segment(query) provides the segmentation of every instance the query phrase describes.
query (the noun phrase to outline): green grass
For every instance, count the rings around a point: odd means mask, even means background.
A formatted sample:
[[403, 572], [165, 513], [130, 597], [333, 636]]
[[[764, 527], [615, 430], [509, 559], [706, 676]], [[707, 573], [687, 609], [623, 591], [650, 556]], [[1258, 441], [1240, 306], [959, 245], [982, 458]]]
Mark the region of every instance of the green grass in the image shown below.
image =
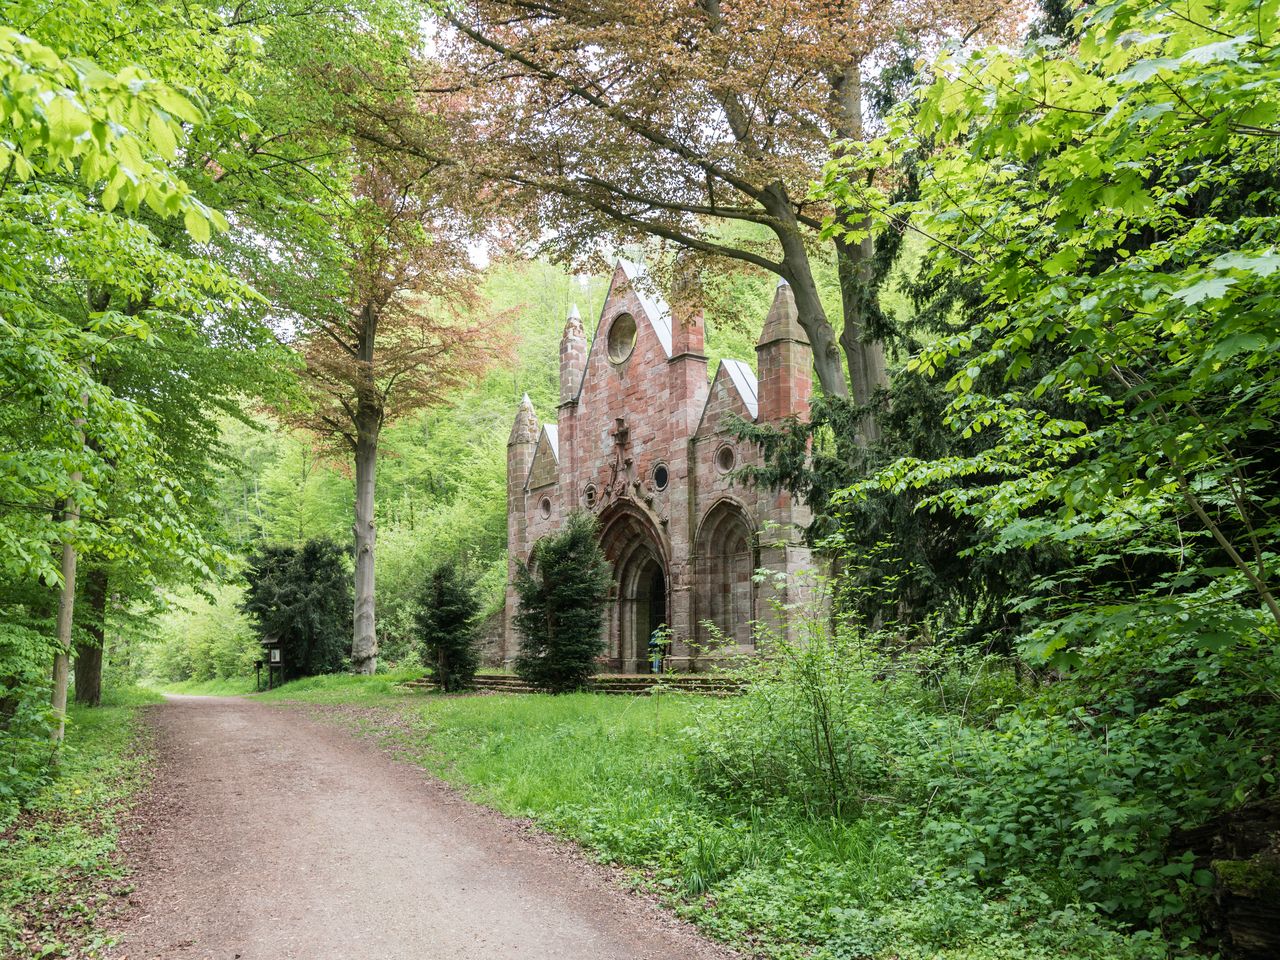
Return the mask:
[[107, 885], [121, 876], [119, 865], [112, 862], [121, 818], [148, 775], [147, 757], [137, 738], [137, 707], [161, 699], [152, 690], [105, 690], [103, 705], [96, 709], [71, 707], [58, 776], [0, 836], [0, 947], [16, 955], [97, 957], [105, 945], [92, 924]]
[[400, 685], [424, 676], [422, 669], [406, 669], [368, 676], [356, 676], [348, 674], [335, 674], [311, 677], [292, 681], [257, 696], [260, 700], [302, 700], [319, 703], [351, 703], [371, 705], [420, 696]]
[[193, 680], [183, 681], [153, 681], [152, 688], [161, 693], [212, 696], [233, 696], [253, 693], [255, 689], [255, 678], [251, 676], [243, 677], [221, 678], [197, 681]]
[[711, 723], [727, 701], [678, 693], [636, 697], [578, 694], [554, 697], [537, 695], [447, 696], [395, 687], [384, 678], [328, 677], [286, 685], [266, 698], [359, 707], [332, 715], [372, 733], [402, 756], [461, 788], [468, 796], [509, 815], [530, 818], [544, 828], [578, 842], [602, 860], [627, 865], [636, 884], [658, 893], [668, 905], [716, 937], [775, 960], [1097, 960], [1143, 960], [1168, 956], [1161, 944], [1126, 938], [1084, 911], [1058, 915], [1034, 891], [1015, 887], [1006, 895], [979, 890], [968, 880], [942, 875], [919, 855], [920, 841], [890, 808], [873, 808], [858, 818], [817, 817], [793, 804], [736, 805], [700, 792], [692, 778], [686, 730]]
[[[426, 671], [419, 669], [392, 670], [372, 677], [359, 677], [343, 674], [320, 676], [291, 681], [271, 691], [261, 690], [264, 699], [297, 698], [304, 696], [320, 701], [347, 702], [364, 697], [378, 697], [385, 693], [395, 693], [396, 685], [422, 677]], [[222, 678], [197, 681], [151, 681], [152, 688], [161, 693], [213, 696], [251, 695], [255, 693], [255, 677], [251, 675], [243, 677]], [[265, 687], [267, 680], [265, 671], [260, 682]]]
[[320, 678], [286, 685], [266, 698], [377, 708], [354, 721], [367, 730], [389, 733], [401, 755], [462, 789], [468, 796], [511, 816], [531, 818], [548, 830], [579, 842], [602, 860], [634, 867], [634, 882], [660, 893], [670, 905], [723, 940], [764, 948], [774, 957], [801, 957], [821, 938], [814, 922], [845, 903], [888, 896], [910, 879], [901, 852], [878, 822], [812, 822], [796, 810], [722, 810], [693, 789], [682, 771], [683, 730], [722, 705], [717, 699], [681, 694], [635, 697], [578, 694], [561, 696], [522, 695], [450, 696], [409, 692], [380, 683], [381, 678]]

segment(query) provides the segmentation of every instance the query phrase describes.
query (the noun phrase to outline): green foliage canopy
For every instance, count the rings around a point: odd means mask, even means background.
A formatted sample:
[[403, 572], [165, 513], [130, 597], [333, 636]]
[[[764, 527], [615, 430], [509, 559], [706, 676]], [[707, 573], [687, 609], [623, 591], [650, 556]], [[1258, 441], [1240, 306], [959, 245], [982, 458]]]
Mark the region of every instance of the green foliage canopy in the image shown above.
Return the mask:
[[[983, 530], [977, 550], [996, 554], [1050, 542], [1070, 551], [1078, 563], [1069, 573], [1040, 579], [1025, 605], [1044, 625], [1025, 639], [1027, 653], [1067, 665], [1098, 636], [1121, 634], [1139, 621], [1150, 631], [1198, 635], [1206, 646], [1274, 638], [1280, 619], [1274, 588], [1280, 517], [1275, 509], [1278, 474], [1272, 444], [1280, 402], [1280, 329], [1274, 321], [1280, 277], [1274, 143], [1280, 132], [1280, 54], [1275, 2], [1194, 2], [1173, 8], [1140, 0], [1122, 0], [1089, 11], [1077, 47], [1036, 45], [1021, 53], [993, 50], [938, 62], [913, 111], [903, 111], [869, 156], [853, 156], [830, 167], [825, 188], [840, 205], [874, 209], [884, 224], [911, 224], [932, 239], [934, 271], [973, 279], [987, 296], [984, 322], [927, 345], [912, 362], [921, 373], [951, 369], [946, 421], [962, 438], [987, 433], [994, 439], [973, 452], [934, 458], [905, 457], [847, 495], [855, 500], [871, 489], [920, 492], [920, 508], [973, 517]], [[941, 148], [927, 161], [919, 201], [892, 205], [853, 174], [918, 149], [922, 129], [941, 140]], [[1029, 385], [1018, 379], [1048, 356], [1048, 368]]]

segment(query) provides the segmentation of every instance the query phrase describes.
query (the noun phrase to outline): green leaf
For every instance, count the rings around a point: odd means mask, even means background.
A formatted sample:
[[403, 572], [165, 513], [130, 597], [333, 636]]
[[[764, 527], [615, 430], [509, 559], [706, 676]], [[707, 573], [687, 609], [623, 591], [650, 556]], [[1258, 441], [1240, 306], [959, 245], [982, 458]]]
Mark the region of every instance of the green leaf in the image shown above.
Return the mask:
[[1194, 305], [1208, 299], [1217, 299], [1223, 297], [1229, 288], [1237, 282], [1235, 278], [1227, 277], [1212, 277], [1175, 292], [1171, 294], [1172, 298], [1179, 300], [1188, 305]]

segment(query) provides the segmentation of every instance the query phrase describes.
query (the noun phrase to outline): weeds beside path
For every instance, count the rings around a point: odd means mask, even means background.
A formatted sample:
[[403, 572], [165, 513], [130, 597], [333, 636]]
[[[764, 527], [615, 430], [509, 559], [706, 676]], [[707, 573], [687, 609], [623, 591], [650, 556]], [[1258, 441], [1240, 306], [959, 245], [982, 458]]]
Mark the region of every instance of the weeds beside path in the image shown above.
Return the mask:
[[509, 957], [531, 960], [586, 956], [603, 960], [726, 960], [727, 954], [641, 899], [628, 896], [565, 844], [556, 844], [470, 802], [406, 764], [397, 763], [330, 724], [314, 723], [299, 710], [282, 710], [252, 698], [177, 697], [151, 711], [158, 762], [146, 836], [136, 851], [137, 912], [122, 929], [118, 956], [138, 960], [243, 956], [263, 960], [340, 957], [350, 960], [422, 960]]
[[89, 958], [100, 956], [107, 942], [99, 924], [100, 913], [124, 893], [125, 868], [115, 853], [122, 823], [150, 774], [148, 746], [137, 708], [160, 699], [158, 695], [139, 690], [107, 691], [101, 708], [71, 708], [58, 776], [22, 813], [0, 830], [0, 956], [76, 957]]

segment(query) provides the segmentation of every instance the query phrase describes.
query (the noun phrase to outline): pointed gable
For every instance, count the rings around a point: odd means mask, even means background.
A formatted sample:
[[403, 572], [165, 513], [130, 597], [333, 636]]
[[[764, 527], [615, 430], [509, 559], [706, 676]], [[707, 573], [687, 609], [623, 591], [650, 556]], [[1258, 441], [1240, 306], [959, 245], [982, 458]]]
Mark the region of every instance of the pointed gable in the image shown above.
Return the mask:
[[639, 301], [645, 316], [658, 338], [667, 357], [672, 356], [672, 333], [670, 309], [666, 302], [649, 290], [649, 279], [644, 268], [619, 257], [609, 294], [606, 298], [606, 306], [612, 296], [620, 274], [624, 278]]
[[758, 417], [757, 379], [753, 371], [745, 362], [733, 359], [726, 359], [722, 361], [720, 369], [726, 371], [750, 414], [752, 421]]
[[757, 379], [747, 364], [739, 360], [725, 359], [720, 362], [710, 387], [695, 436], [705, 436], [718, 432], [726, 426], [728, 414], [732, 414], [753, 422], [758, 416]]
[[556, 482], [558, 476], [559, 457], [558, 428], [554, 424], [544, 425], [539, 435], [526, 486], [530, 491]]

